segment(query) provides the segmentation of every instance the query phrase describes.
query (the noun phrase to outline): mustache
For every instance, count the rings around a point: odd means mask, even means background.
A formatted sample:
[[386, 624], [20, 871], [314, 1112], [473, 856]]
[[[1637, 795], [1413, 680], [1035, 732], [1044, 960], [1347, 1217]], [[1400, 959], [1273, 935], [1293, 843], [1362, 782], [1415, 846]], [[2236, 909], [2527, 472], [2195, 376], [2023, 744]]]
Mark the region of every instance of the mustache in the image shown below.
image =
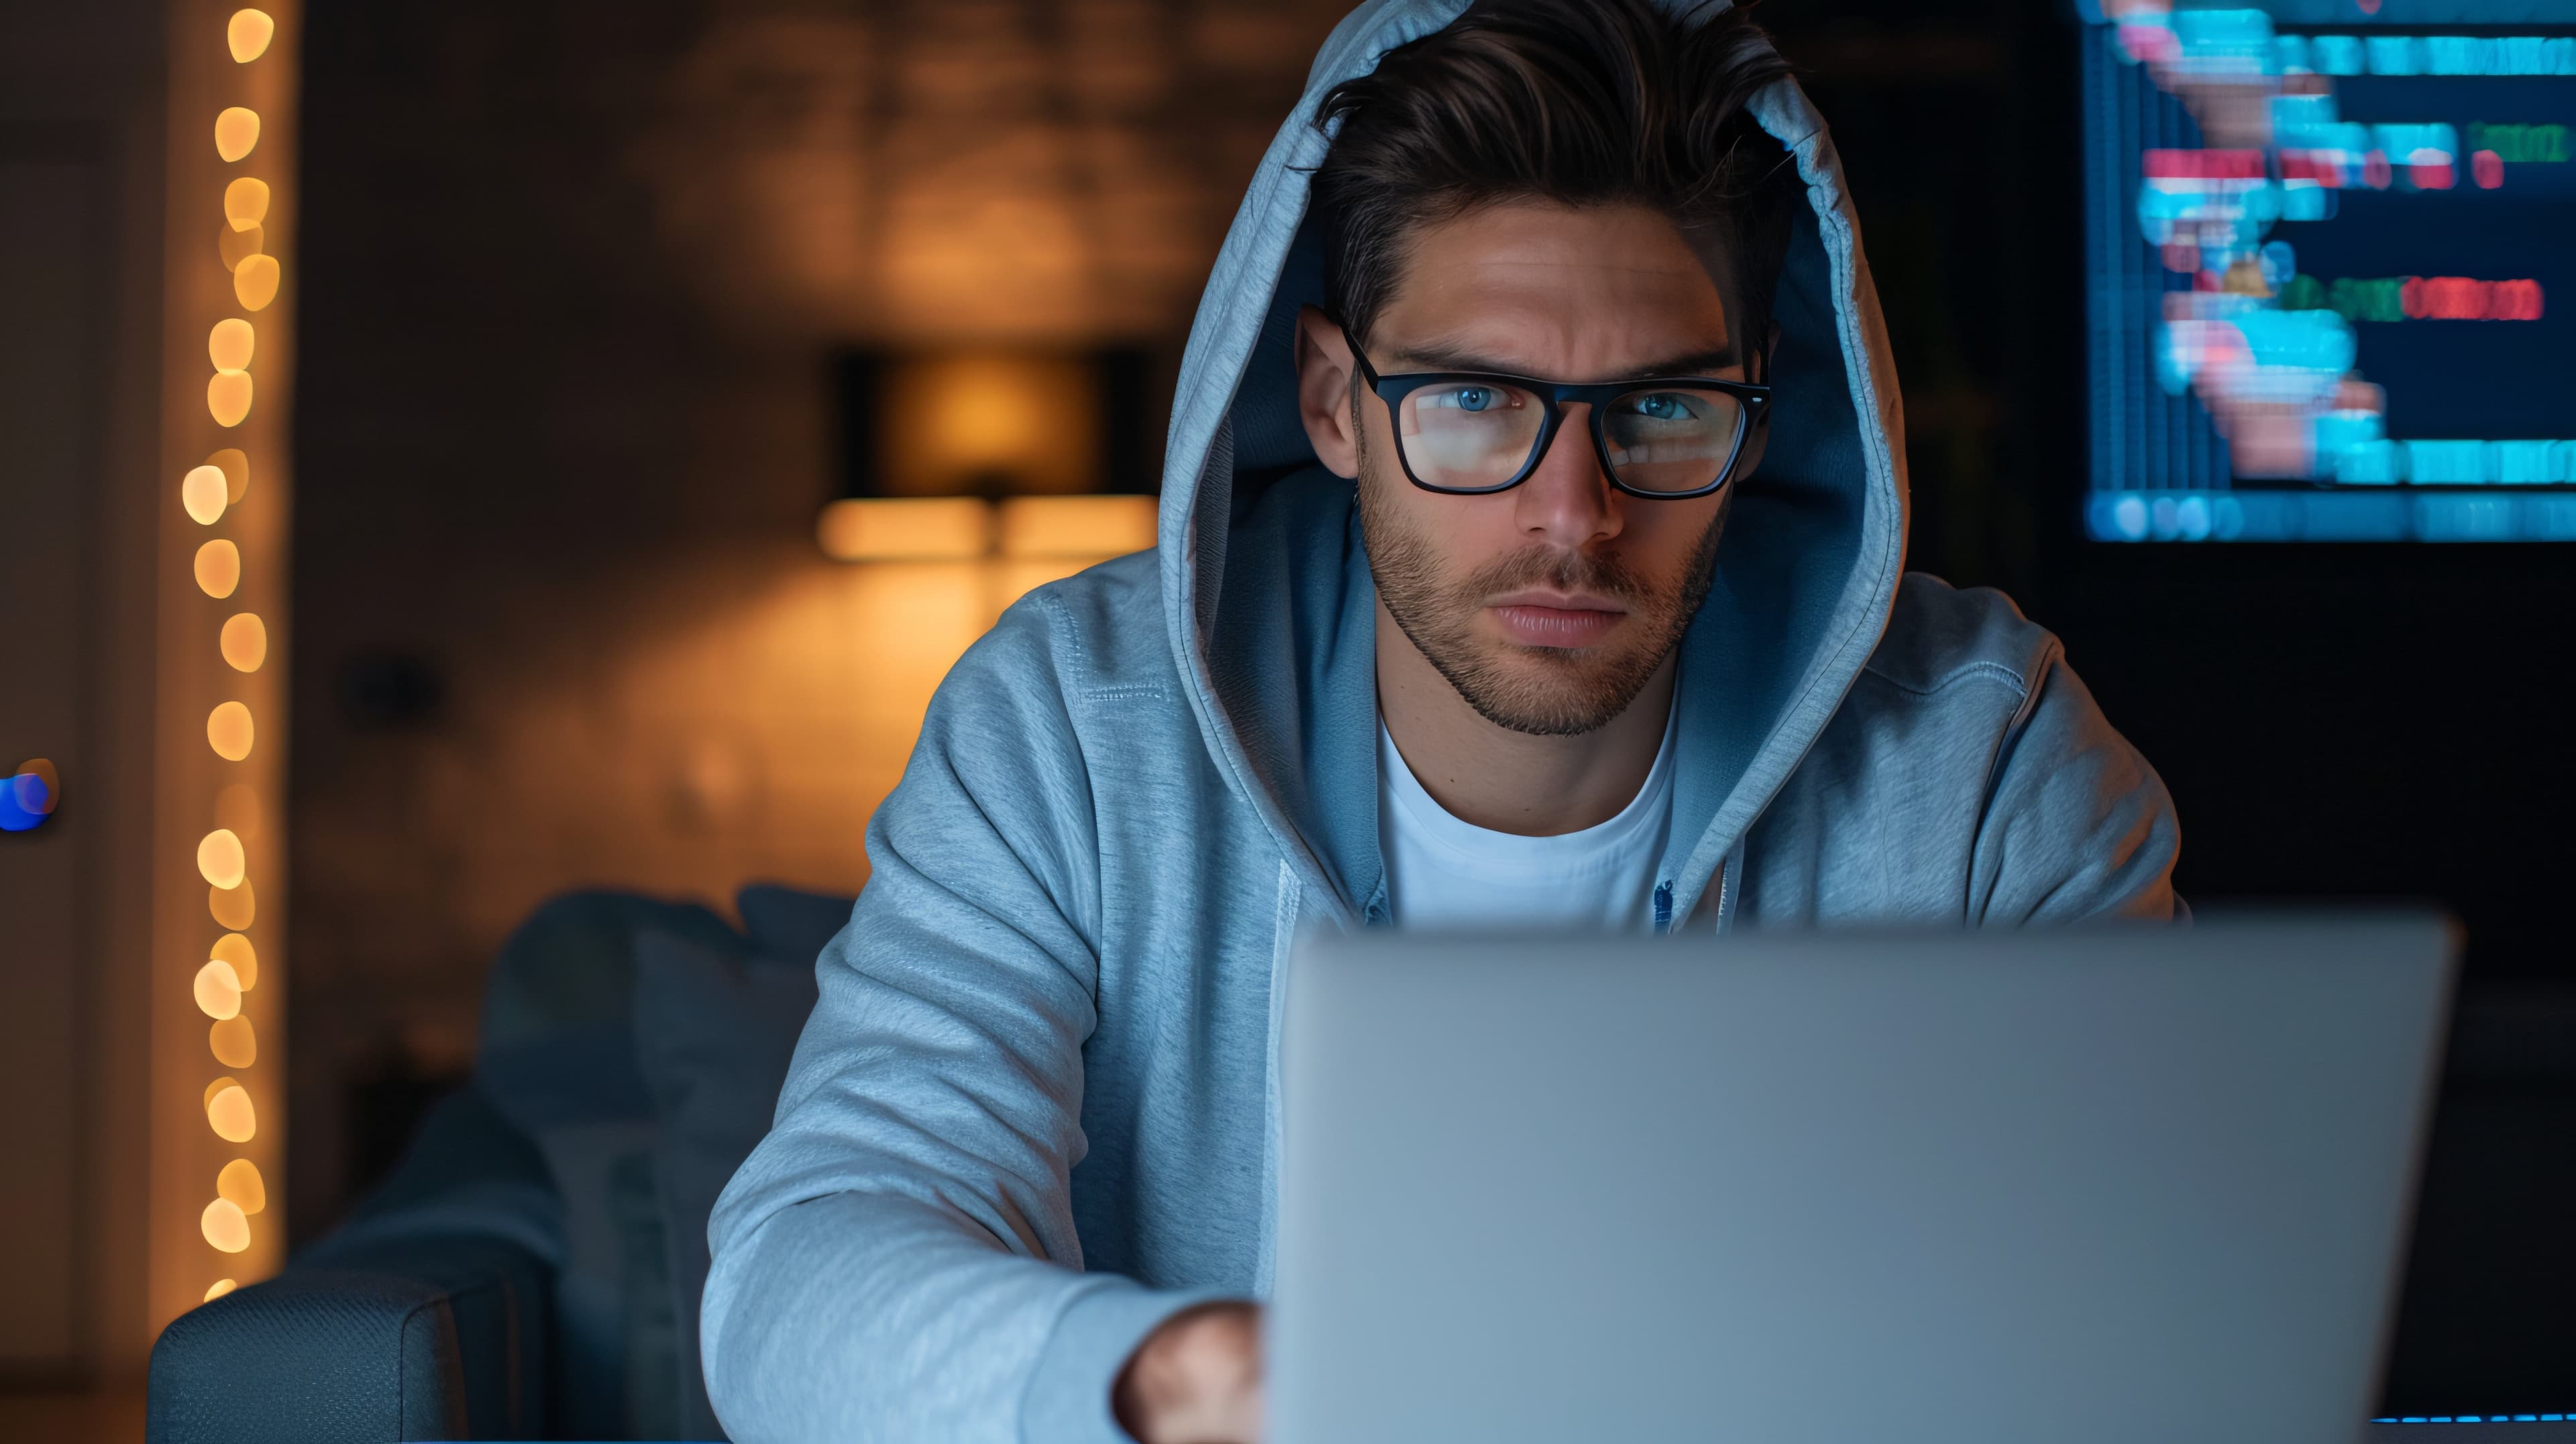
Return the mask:
[[1564, 592], [1591, 592], [1631, 602], [1650, 599], [1653, 590], [1617, 557], [1598, 557], [1535, 546], [1488, 563], [1468, 576], [1459, 586], [1459, 595], [1474, 599], [1540, 585]]

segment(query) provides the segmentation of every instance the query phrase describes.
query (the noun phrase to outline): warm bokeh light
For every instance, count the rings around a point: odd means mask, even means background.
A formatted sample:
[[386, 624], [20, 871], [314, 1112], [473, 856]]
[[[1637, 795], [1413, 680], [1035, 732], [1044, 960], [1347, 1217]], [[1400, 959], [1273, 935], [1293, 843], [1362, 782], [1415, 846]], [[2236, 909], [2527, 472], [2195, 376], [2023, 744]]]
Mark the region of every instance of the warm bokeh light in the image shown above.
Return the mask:
[[255, 1110], [247, 1093], [237, 1081], [223, 1077], [209, 1093], [206, 1110], [210, 1128], [225, 1141], [239, 1143], [251, 1141], [257, 1130]]
[[217, 599], [230, 597], [240, 582], [241, 562], [237, 547], [229, 540], [218, 539], [205, 543], [197, 552], [194, 561], [195, 580], [207, 596]]
[[267, 214], [270, 198], [269, 188], [264, 181], [251, 177], [240, 177], [231, 182], [224, 191], [223, 204], [228, 226], [237, 233], [259, 228]]
[[1015, 497], [1001, 502], [999, 518], [1000, 552], [1007, 558], [1090, 557], [1105, 558], [1142, 550], [1154, 544], [1158, 500], [1153, 496], [1093, 496]]
[[846, 499], [827, 504], [818, 521], [817, 538], [827, 556], [844, 561], [961, 559], [981, 556], [990, 548], [992, 511], [985, 501], [969, 497]]
[[220, 1170], [217, 1182], [217, 1192], [220, 1197], [235, 1204], [244, 1215], [262, 1213], [266, 1203], [264, 1181], [257, 1167], [249, 1159], [235, 1159]]
[[256, 1031], [248, 1018], [236, 1015], [232, 1018], [219, 1020], [212, 1024], [209, 1034], [209, 1050], [219, 1063], [226, 1067], [246, 1069], [254, 1065], [257, 1057]]
[[267, 306], [276, 296], [283, 275], [274, 256], [259, 254], [244, 257], [234, 269], [234, 288], [237, 301], [244, 309], [256, 312]]
[[261, 805], [257, 791], [245, 781], [227, 784], [217, 795], [214, 814], [216, 825], [232, 831], [246, 840], [258, 836], [261, 822]]
[[1096, 488], [1102, 414], [1099, 377], [1091, 363], [1072, 356], [1003, 354], [933, 356], [896, 365], [886, 376], [883, 397], [883, 491], [900, 496], [953, 494], [968, 491], [1057, 494], [1086, 492]]
[[255, 149], [260, 133], [260, 119], [256, 112], [244, 107], [228, 107], [218, 115], [215, 126], [215, 142], [218, 154], [227, 163], [240, 161]]
[[255, 352], [256, 340], [254, 329], [248, 321], [238, 318], [227, 318], [216, 323], [209, 335], [209, 358], [218, 371], [240, 371], [249, 368]]
[[249, 939], [239, 933], [225, 933], [210, 947], [210, 959], [228, 964], [236, 976], [239, 991], [246, 992], [256, 988], [259, 974], [256, 951]]
[[237, 888], [209, 888], [209, 911], [214, 920], [226, 929], [243, 930], [253, 926], [257, 913], [255, 892], [252, 884], [246, 880]]
[[193, 996], [200, 1010], [218, 1022], [238, 1018], [240, 1010], [240, 989], [238, 979], [229, 964], [219, 960], [210, 960], [196, 972], [192, 987]]
[[248, 1222], [241, 1209], [229, 1200], [219, 1198], [207, 1204], [201, 1216], [201, 1230], [206, 1241], [216, 1249], [229, 1253], [239, 1253], [249, 1248], [250, 1234]]
[[[225, 760], [238, 762], [247, 758], [253, 749], [254, 741], [253, 717], [246, 705], [238, 701], [227, 701], [212, 709], [207, 720], [207, 736], [210, 747]], [[230, 887], [231, 882], [217, 884]], [[227, 830], [223, 836], [233, 836]]]
[[256, 614], [240, 613], [227, 620], [220, 632], [219, 647], [224, 660], [237, 671], [247, 673], [256, 671], [264, 662], [267, 646], [265, 626]]
[[229, 504], [238, 505], [246, 494], [250, 480], [247, 454], [238, 448], [224, 448], [213, 453], [206, 459], [206, 464], [216, 467], [223, 473], [227, 484], [227, 499]]
[[228, 21], [226, 33], [228, 48], [233, 59], [238, 63], [246, 64], [259, 58], [267, 49], [274, 35], [275, 25], [271, 17], [264, 12], [254, 8], [245, 8], [234, 13]]
[[218, 889], [233, 889], [243, 882], [246, 871], [246, 855], [240, 840], [229, 830], [218, 828], [208, 833], [201, 839], [196, 852], [197, 865], [201, 874], [210, 885]]
[[228, 428], [238, 426], [249, 414], [253, 401], [253, 380], [247, 372], [234, 370], [219, 371], [208, 380], [207, 403], [209, 412], [217, 424]]
[[204, 1302], [210, 1302], [235, 1290], [238, 1286], [235, 1280], [229, 1278], [219, 1279], [204, 1295]]
[[220, 232], [218, 248], [222, 262], [228, 271], [236, 271], [244, 259], [263, 252], [265, 241], [264, 227], [254, 225], [246, 230], [234, 230], [228, 226]]
[[200, 466], [190, 470], [183, 478], [181, 499], [187, 514], [200, 525], [210, 525], [219, 520], [227, 504], [227, 485], [222, 472], [213, 466]]

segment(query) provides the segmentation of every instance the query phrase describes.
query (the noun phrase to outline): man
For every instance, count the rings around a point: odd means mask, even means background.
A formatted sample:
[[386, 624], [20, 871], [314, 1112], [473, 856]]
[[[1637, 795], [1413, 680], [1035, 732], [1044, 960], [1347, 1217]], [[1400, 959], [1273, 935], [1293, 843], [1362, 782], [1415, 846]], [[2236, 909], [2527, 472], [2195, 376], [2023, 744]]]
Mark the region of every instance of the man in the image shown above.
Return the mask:
[[1205, 294], [1174, 409], [1158, 548], [1032, 594], [958, 664], [930, 710], [904, 781], [870, 823], [871, 883], [819, 968], [821, 994], [767, 1138], [717, 1208], [703, 1342], [712, 1400], [735, 1439], [1244, 1440], [1260, 1431], [1257, 1303], [1271, 1282], [1280, 968], [1300, 927], [1465, 926], [1707, 931], [1896, 918], [1999, 924], [2175, 915], [2171, 802], [2037, 629], [2000, 597], [1900, 573], [1905, 510], [1893, 375], [1829, 142], [1765, 40], [1739, 13], [1615, 0], [1395, 0], [1344, 21], [1254, 182]]

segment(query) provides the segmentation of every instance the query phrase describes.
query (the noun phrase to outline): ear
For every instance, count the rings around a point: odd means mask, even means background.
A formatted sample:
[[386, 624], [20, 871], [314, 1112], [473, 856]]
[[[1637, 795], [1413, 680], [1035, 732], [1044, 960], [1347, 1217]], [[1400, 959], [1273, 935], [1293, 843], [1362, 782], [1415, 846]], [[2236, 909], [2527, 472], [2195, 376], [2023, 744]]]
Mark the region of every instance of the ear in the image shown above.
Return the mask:
[[1299, 416], [1316, 456], [1327, 469], [1346, 479], [1356, 478], [1359, 468], [1351, 393], [1354, 368], [1350, 344], [1342, 329], [1311, 304], [1299, 308], [1295, 349]]

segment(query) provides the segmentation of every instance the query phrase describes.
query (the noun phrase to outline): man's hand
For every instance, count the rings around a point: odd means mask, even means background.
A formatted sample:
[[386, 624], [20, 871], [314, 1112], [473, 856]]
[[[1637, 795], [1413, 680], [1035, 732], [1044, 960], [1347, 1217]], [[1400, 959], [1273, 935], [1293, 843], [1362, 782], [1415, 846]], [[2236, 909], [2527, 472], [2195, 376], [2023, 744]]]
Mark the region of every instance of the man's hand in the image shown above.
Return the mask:
[[1259, 1444], [1263, 1427], [1260, 1307], [1243, 1301], [1200, 1305], [1169, 1317], [1135, 1351], [1113, 1386], [1112, 1407], [1119, 1424], [1141, 1444]]

